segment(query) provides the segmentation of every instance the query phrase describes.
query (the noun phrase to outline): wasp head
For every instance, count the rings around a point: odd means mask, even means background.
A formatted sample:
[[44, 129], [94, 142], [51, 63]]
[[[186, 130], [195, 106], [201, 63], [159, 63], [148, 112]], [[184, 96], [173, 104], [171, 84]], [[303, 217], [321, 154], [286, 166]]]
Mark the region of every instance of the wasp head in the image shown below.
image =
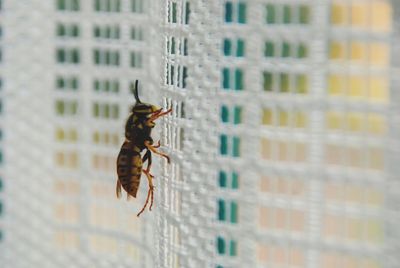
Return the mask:
[[136, 114], [139, 116], [150, 117], [155, 116], [161, 113], [162, 109], [162, 108], [159, 107], [151, 104], [141, 102], [138, 95], [138, 80], [136, 80], [135, 85], [131, 84], [131, 90], [135, 97], [136, 101], [136, 103], [132, 108], [131, 112]]

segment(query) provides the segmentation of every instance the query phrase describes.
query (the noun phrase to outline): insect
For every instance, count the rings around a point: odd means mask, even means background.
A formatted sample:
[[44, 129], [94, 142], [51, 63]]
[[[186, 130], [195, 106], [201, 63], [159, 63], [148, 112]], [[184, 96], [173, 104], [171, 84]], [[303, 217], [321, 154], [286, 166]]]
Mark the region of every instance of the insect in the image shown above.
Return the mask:
[[[135, 85], [131, 84], [131, 91], [135, 98], [136, 102], [132, 109], [125, 126], [125, 140], [122, 146], [117, 159], [117, 171], [118, 177], [116, 187], [116, 195], [120, 199], [122, 187], [127, 193], [127, 199], [131, 196], [136, 198], [142, 172], [146, 175], [149, 184], [149, 188], [146, 200], [144, 205], [137, 215], [139, 217], [144, 210], [151, 199], [149, 210], [151, 211], [154, 197], [153, 194], [154, 189], [153, 180], [154, 176], [150, 172], [152, 161], [152, 153], [157, 154], [167, 159], [170, 164], [170, 159], [168, 155], [162, 153], [157, 150], [160, 146], [160, 140], [157, 145], [153, 145], [153, 140], [151, 136], [151, 132], [155, 125], [154, 121], [162, 116], [166, 115], [172, 111], [172, 109], [163, 112], [161, 108], [154, 105], [141, 102], [138, 93], [138, 80], [136, 80]], [[145, 150], [143, 157], [141, 153]], [[143, 167], [146, 162], [146, 168]]]

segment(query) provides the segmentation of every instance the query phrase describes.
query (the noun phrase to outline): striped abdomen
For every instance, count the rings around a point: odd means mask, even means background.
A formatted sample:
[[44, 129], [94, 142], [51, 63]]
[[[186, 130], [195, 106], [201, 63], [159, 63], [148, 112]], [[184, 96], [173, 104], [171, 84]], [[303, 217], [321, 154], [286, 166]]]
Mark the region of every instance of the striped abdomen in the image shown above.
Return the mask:
[[118, 179], [121, 184], [123, 189], [131, 196], [136, 197], [136, 196], [140, 182], [140, 180], [142, 169], [142, 161], [141, 157], [140, 152], [131, 142], [125, 141], [121, 148], [120, 152], [117, 159], [117, 169]]

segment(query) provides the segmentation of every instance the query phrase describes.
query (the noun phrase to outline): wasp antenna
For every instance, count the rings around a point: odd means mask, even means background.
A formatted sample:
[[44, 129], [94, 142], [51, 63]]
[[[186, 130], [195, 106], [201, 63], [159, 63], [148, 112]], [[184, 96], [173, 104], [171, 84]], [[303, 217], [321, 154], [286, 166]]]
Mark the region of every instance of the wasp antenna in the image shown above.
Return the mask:
[[141, 103], [141, 102], [138, 95], [138, 82], [140, 81], [136, 80], [135, 85], [134, 87], [132, 82], [131, 85], [131, 92], [133, 93], [136, 100], [136, 102]]

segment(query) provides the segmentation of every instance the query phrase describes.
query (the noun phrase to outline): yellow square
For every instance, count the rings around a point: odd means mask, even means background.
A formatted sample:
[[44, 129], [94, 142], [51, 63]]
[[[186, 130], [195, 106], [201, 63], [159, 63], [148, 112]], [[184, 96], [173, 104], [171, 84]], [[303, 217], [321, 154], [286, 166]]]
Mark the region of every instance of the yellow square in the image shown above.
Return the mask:
[[378, 114], [377, 114], [372, 113], [368, 115], [367, 128], [368, 126], [368, 132], [375, 134], [381, 135], [386, 133], [386, 121], [384, 117]]
[[375, 31], [380, 31], [387, 32], [391, 30], [392, 26], [392, 10], [391, 6], [390, 1], [384, 0], [374, 0], [371, 4], [371, 29]]
[[305, 75], [301, 74], [296, 77], [297, 87], [297, 93], [303, 94], [307, 94], [309, 85], [308, 82], [308, 77]]
[[342, 128], [343, 121], [343, 117], [342, 113], [337, 112], [333, 111], [328, 111], [326, 114], [326, 116], [327, 128], [331, 130], [338, 130]]
[[271, 141], [265, 138], [262, 138], [261, 141], [261, 154], [264, 159], [271, 159], [272, 155], [272, 145]]
[[273, 120], [272, 111], [271, 109], [265, 108], [264, 110], [263, 108], [262, 123], [264, 125], [271, 125], [273, 124]]
[[334, 25], [346, 25], [348, 21], [347, 19], [348, 15], [348, 7], [342, 3], [334, 3], [333, 5], [332, 3], [331, 14], [331, 23]]
[[365, 97], [366, 93], [366, 84], [365, 77], [359, 76], [350, 76], [349, 83], [348, 93], [347, 95], [351, 97]]
[[345, 84], [345, 78], [347, 78], [343, 75], [339, 75], [333, 74], [335, 75], [330, 74], [328, 78], [328, 94], [331, 95], [342, 95]]
[[370, 49], [369, 53], [370, 63], [371, 65], [375, 65], [381, 67], [385, 67], [389, 66], [389, 47], [387, 44], [376, 42], [370, 44]]
[[364, 28], [368, 28], [368, 23], [369, 5], [368, 1], [364, 1], [366, 2], [360, 2], [352, 3], [351, 8], [351, 24], [353, 27]]
[[360, 113], [350, 112], [346, 115], [347, 126], [347, 130], [352, 131], [359, 132], [363, 130], [364, 123], [364, 119], [362, 115]]
[[360, 63], [365, 63], [365, 65], [368, 61], [367, 60], [367, 46], [365, 42], [360, 42], [354, 41], [352, 42], [351, 43], [351, 60], [353, 61], [357, 61]]
[[288, 126], [289, 124], [289, 116], [288, 112], [283, 110], [279, 110], [278, 113], [279, 126]]
[[295, 127], [300, 128], [305, 128], [307, 125], [307, 116], [305, 112], [297, 111], [295, 111], [294, 114], [295, 123]]
[[330, 59], [337, 60], [342, 59], [342, 60], [346, 59], [346, 42], [332, 41], [330, 43], [330, 48], [329, 52], [330, 56]]
[[379, 76], [372, 76], [374, 77], [369, 77], [369, 97], [371, 100], [378, 101], [387, 101], [389, 97], [389, 82], [387, 77]]

